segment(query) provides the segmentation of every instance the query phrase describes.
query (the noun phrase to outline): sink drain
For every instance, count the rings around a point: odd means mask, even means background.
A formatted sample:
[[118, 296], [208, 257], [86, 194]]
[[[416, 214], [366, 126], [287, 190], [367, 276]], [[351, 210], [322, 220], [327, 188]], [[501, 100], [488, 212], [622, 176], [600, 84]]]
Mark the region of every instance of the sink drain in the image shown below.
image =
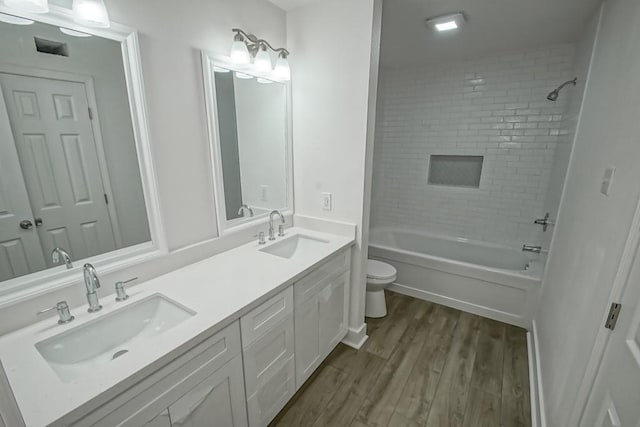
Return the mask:
[[125, 349], [124, 350], [120, 350], [113, 354], [112, 359], [113, 360], [127, 353], [129, 351]]

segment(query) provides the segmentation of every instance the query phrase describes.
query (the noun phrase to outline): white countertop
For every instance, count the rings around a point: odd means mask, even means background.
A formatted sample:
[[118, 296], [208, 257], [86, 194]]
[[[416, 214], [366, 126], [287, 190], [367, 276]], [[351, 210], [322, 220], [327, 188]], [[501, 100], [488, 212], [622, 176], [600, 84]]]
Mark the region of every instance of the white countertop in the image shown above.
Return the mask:
[[[133, 383], [234, 321], [304, 275], [329, 256], [353, 244], [353, 238], [297, 228], [287, 229], [287, 237], [278, 238], [277, 242], [296, 234], [302, 234], [328, 241], [324, 253], [297, 259], [285, 259], [257, 250], [272, 244], [260, 245], [255, 241], [148, 281], [130, 289], [128, 301], [116, 303], [112, 294], [100, 301], [104, 308], [98, 313], [88, 314], [85, 306], [71, 308], [76, 320], [66, 325], [57, 325], [56, 318], [50, 318], [0, 338], [0, 357], [10, 384], [27, 426], [45, 426], [84, 405], [95, 407], [101, 405], [100, 396], [108, 390], [123, 391]], [[100, 370], [68, 383], [63, 383], [34, 346], [38, 342], [76, 327], [158, 293], [198, 313], [156, 337], [145, 340], [129, 348], [129, 353], [112, 361]], [[103, 286], [113, 286], [104, 282]]]

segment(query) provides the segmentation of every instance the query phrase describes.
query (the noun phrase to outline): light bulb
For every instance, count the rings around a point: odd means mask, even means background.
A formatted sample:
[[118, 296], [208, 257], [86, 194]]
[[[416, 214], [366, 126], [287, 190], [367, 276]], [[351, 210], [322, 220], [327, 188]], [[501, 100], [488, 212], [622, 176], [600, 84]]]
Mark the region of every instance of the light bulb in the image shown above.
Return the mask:
[[257, 78], [257, 82], [263, 84], [269, 84], [273, 83], [273, 81], [268, 79], [262, 78]]
[[250, 63], [250, 56], [246, 45], [242, 38], [243, 37], [236, 36], [232, 45], [230, 55], [232, 62], [238, 65], [244, 65]]
[[7, 7], [18, 10], [26, 12], [37, 13], [45, 13], [49, 12], [48, 0], [5, 0], [4, 2]]
[[251, 79], [254, 77], [251, 75], [239, 72], [236, 72], [235, 75], [237, 78], [244, 79]]
[[30, 25], [34, 23], [34, 21], [32, 20], [27, 19], [14, 16], [2, 13], [0, 13], [0, 21], [3, 22], [16, 25]]
[[219, 73], [226, 73], [230, 72], [230, 70], [213, 65], [213, 71]]
[[73, 0], [72, 9], [74, 20], [79, 24], [92, 27], [105, 28], [110, 27], [110, 22], [109, 15], [103, 0]]
[[258, 52], [255, 57], [254, 62], [255, 67], [258, 72], [263, 73], [269, 73], [272, 69], [271, 57], [264, 46], [261, 46]]
[[291, 73], [289, 64], [286, 55], [281, 54], [276, 62], [274, 73], [277, 78], [288, 82], [291, 78]]

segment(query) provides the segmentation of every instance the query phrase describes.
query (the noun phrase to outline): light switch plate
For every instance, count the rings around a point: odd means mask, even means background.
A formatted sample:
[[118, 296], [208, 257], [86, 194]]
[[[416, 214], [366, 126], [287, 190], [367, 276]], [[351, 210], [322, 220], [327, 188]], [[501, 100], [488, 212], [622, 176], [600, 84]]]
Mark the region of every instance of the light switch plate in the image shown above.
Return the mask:
[[327, 192], [323, 192], [322, 195], [321, 201], [321, 205], [323, 210], [331, 211], [332, 209], [332, 197], [331, 193]]
[[605, 195], [607, 196], [609, 195], [613, 180], [616, 168], [614, 167], [606, 167], [601, 185], [601, 187], [600, 192]]

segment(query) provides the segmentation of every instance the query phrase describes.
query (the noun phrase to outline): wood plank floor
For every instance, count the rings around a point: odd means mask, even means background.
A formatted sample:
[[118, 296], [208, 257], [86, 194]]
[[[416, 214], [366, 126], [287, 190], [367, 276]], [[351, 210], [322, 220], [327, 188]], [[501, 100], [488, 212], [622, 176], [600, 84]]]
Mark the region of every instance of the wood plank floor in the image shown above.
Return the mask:
[[274, 420], [271, 426], [358, 426], [422, 426], [437, 427], [470, 426], [507, 427], [530, 426], [530, 409], [526, 330], [446, 307], [387, 291], [388, 316], [382, 319], [367, 319], [369, 339], [359, 352], [340, 344]]

